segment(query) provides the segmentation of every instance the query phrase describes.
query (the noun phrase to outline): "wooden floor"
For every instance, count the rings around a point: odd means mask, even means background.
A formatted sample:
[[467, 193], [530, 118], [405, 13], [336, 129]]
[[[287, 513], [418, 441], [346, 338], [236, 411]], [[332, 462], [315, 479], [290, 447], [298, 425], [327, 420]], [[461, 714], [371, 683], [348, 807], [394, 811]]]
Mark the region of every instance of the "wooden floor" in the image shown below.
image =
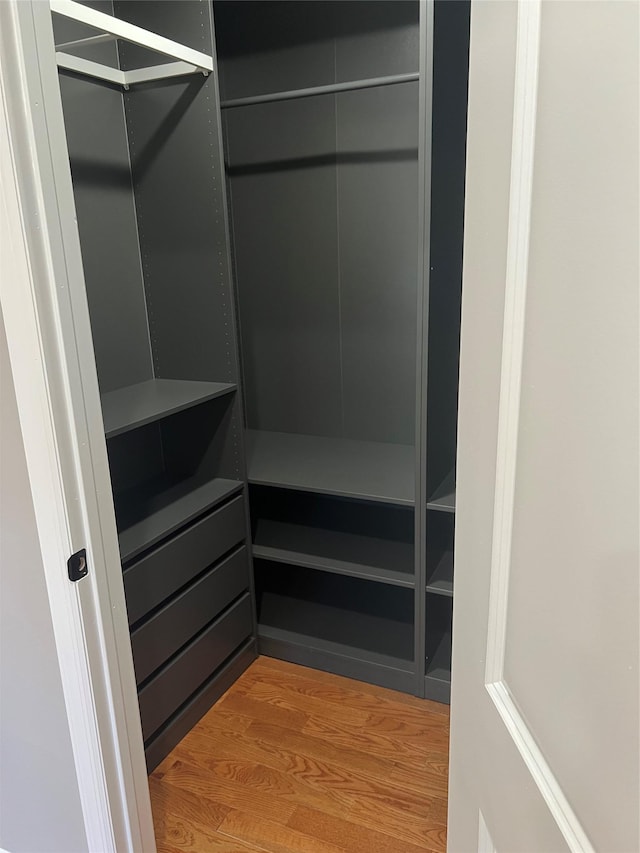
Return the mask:
[[449, 716], [446, 706], [264, 657], [257, 660], [149, 777], [158, 853], [184, 851], [242, 853], [261, 851], [281, 853], [440, 853], [446, 849], [446, 822]]

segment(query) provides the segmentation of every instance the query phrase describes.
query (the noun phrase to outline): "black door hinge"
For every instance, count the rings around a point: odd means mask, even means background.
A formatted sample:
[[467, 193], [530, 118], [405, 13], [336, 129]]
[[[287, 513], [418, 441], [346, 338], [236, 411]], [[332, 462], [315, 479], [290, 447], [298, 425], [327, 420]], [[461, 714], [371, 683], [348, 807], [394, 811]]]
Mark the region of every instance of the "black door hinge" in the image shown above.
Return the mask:
[[73, 554], [67, 561], [68, 569], [68, 576], [71, 581], [77, 581], [85, 577], [88, 573], [88, 568], [86, 554], [86, 550], [83, 549]]

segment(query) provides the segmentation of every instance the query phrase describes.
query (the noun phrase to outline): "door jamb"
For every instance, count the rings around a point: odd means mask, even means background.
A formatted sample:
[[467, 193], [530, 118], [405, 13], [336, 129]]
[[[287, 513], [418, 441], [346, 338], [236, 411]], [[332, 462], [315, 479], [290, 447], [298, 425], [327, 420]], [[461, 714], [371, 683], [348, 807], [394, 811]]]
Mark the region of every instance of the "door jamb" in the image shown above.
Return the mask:
[[[0, 4], [0, 255], [2, 262], [0, 297], [26, 457], [85, 828], [89, 851], [156, 851], [127, 621], [95, 366], [87, 355], [90, 332], [78, 235], [58, 84], [49, 3], [9, 0]], [[71, 554], [84, 547], [88, 553], [89, 575], [74, 584], [68, 579], [66, 562]]]

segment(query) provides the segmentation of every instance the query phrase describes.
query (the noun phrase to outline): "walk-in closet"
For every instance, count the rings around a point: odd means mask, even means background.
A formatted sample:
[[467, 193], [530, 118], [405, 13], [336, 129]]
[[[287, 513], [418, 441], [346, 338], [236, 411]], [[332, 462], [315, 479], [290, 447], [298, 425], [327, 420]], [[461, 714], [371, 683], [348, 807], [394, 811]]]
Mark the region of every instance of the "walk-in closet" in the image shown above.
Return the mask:
[[101, 0], [88, 4], [51, 0], [53, 30], [68, 151], [93, 345], [103, 419], [147, 766], [152, 771], [260, 654], [446, 704], [449, 698], [454, 580], [455, 470], [469, 24], [469, 3], [462, 0], [287, 1], [257, 0]]

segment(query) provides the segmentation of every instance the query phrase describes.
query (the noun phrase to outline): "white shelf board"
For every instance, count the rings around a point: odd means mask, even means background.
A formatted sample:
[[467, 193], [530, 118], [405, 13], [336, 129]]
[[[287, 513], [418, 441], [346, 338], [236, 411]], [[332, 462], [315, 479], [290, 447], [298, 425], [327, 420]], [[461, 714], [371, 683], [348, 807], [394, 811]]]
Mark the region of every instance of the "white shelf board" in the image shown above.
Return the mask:
[[58, 67], [89, 77], [99, 79], [122, 86], [127, 90], [132, 84], [197, 73], [207, 74], [213, 71], [213, 58], [209, 55], [195, 50], [165, 37], [72, 0], [50, 0], [51, 11], [97, 30], [101, 33], [141, 46], [171, 58], [174, 62], [128, 71], [124, 71], [63, 52], [57, 51], [56, 56]]

